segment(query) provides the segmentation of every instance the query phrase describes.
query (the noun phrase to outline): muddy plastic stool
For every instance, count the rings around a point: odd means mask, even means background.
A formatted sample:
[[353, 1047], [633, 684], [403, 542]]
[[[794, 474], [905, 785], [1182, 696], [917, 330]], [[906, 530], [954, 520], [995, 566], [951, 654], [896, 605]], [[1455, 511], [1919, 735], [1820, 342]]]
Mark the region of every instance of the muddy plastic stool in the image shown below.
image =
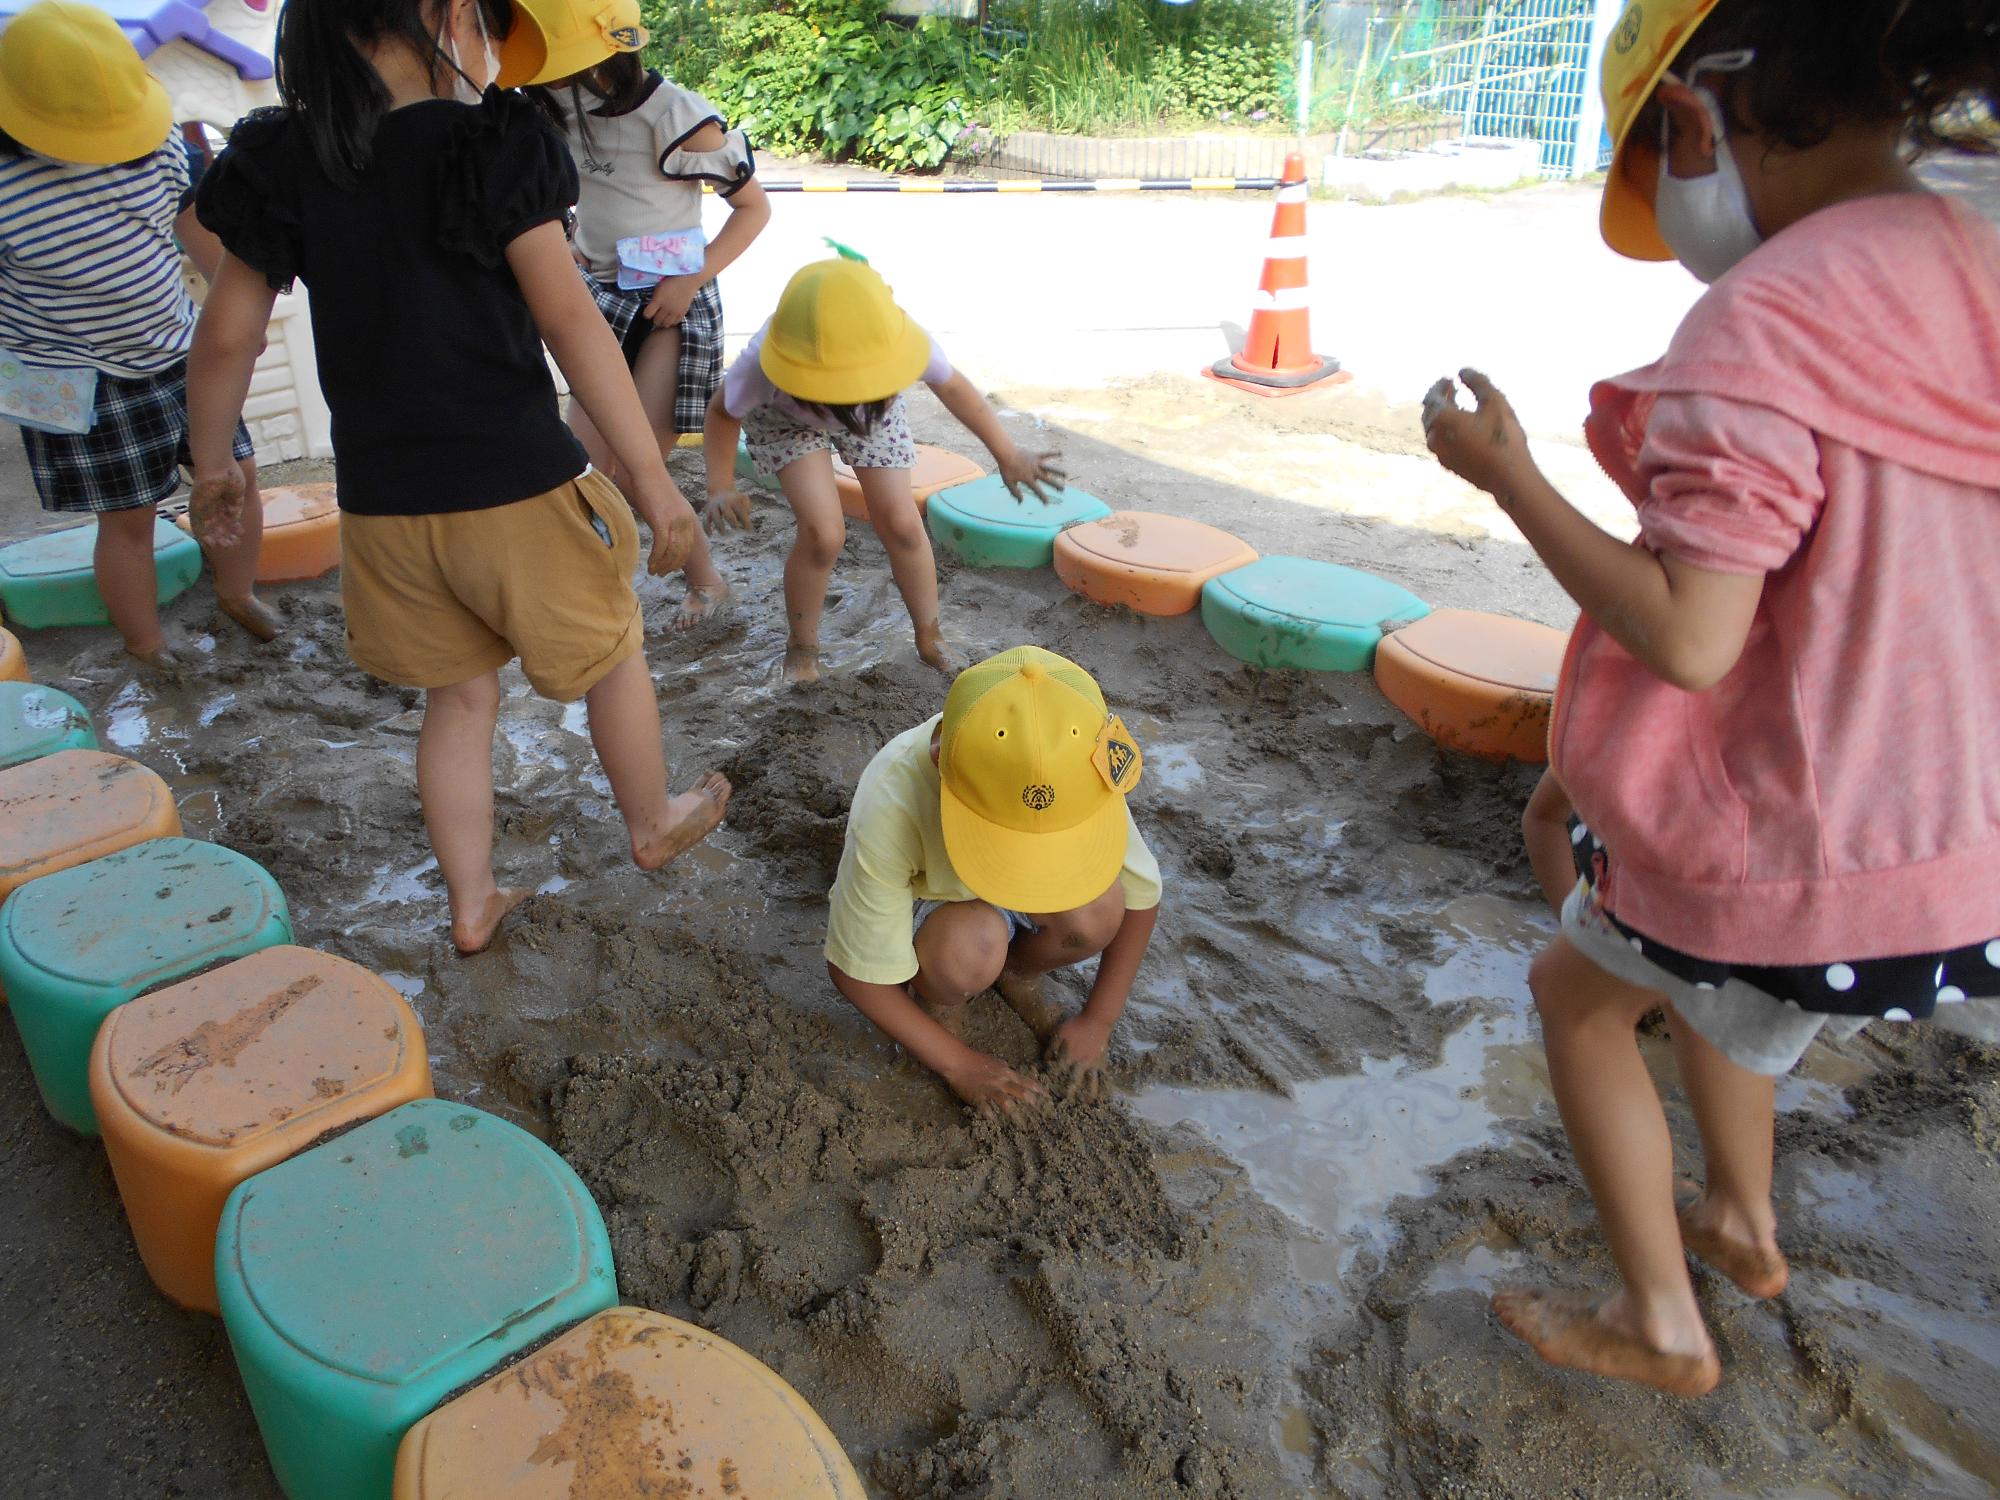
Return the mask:
[[[262, 493], [263, 531], [255, 580], [262, 585], [314, 580], [338, 568], [341, 560], [341, 529], [335, 486], [328, 482], [274, 488]], [[191, 520], [181, 515], [174, 524], [192, 535]]]
[[1212, 580], [1202, 589], [1202, 618], [1212, 637], [1230, 655], [1259, 667], [1349, 672], [1368, 670], [1385, 630], [1429, 614], [1430, 607], [1400, 586], [1370, 574], [1333, 564], [1291, 557], [1270, 557]]
[[696, 1326], [652, 1311], [623, 1307], [600, 1313], [426, 1417], [409, 1431], [398, 1452], [393, 1500], [568, 1500], [572, 1497], [709, 1496], [781, 1497], [785, 1500], [864, 1500], [866, 1492], [832, 1432], [791, 1386], [751, 1354]]
[[1482, 612], [1442, 610], [1384, 638], [1375, 660], [1375, 677], [1384, 694], [1441, 746], [1484, 758], [1539, 763], [1548, 761], [1548, 734], [1554, 691], [1568, 637], [1563, 632], [1532, 622]]
[[0, 681], [0, 770], [67, 749], [97, 749], [98, 744], [88, 712], [78, 700], [54, 688], [18, 681]]
[[928, 526], [936, 542], [969, 566], [987, 568], [1037, 568], [1050, 566], [1057, 536], [1067, 528], [1111, 516], [1111, 509], [1096, 497], [1075, 489], [1063, 488], [1055, 502], [1048, 504], [1035, 497], [1017, 501], [998, 475], [991, 475], [943, 490], [932, 497], [927, 513]]
[[[84, 525], [32, 537], [0, 548], [0, 605], [14, 623], [32, 628], [110, 624], [110, 619], [97, 588], [92, 567], [96, 526]], [[164, 519], [156, 521], [154, 539], [158, 603], [165, 604], [186, 590], [202, 572], [201, 550], [192, 538]]]
[[32, 880], [97, 859], [154, 838], [178, 835], [182, 830], [172, 793], [162, 778], [134, 761], [97, 750], [64, 750], [0, 771], [0, 900]]
[[432, 1094], [424, 1034], [406, 1001], [384, 980], [345, 959], [297, 946], [269, 947], [123, 1005], [107, 1015], [89, 1059], [89, 1089], [137, 1248], [156, 1286], [179, 1305], [217, 1313], [215, 1234], [229, 1193], [240, 1183], [301, 1152], [322, 1136]]
[[251, 859], [215, 845], [170, 836], [159, 838], [26, 884], [0, 906], [0, 977], [38, 1087], [51, 1116], [88, 1137], [99, 1133], [88, 1080], [92, 1044], [104, 1019], [135, 996], [292, 938], [287, 904], [275, 880]]
[[469, 1106], [420, 1099], [239, 1184], [226, 1203], [216, 1243], [216, 1278], [223, 1320], [277, 1478], [291, 1500], [380, 1500], [391, 1491], [397, 1446], [409, 1428], [451, 1393], [485, 1377], [508, 1357], [617, 1302], [610, 1246], [600, 1214], [574, 1172], [550, 1149], [517, 1127]]
[[0, 628], [0, 682], [15, 681], [25, 682], [32, 679], [24, 651], [18, 638], [4, 628]]
[[[986, 472], [979, 464], [954, 452], [926, 444], [916, 444], [916, 465], [911, 474], [912, 488], [920, 514], [924, 512], [930, 497], [942, 490], [978, 479]], [[844, 514], [852, 519], [867, 521], [865, 500], [859, 479], [854, 470], [835, 454], [833, 462], [836, 487]]]
[[1101, 604], [1126, 606], [1144, 614], [1170, 616], [1193, 612], [1208, 580], [1257, 561], [1258, 553], [1246, 543], [1220, 529], [1180, 517], [1121, 510], [1104, 519], [1072, 527], [1056, 537], [1052, 558], [1057, 574], [1071, 590]]

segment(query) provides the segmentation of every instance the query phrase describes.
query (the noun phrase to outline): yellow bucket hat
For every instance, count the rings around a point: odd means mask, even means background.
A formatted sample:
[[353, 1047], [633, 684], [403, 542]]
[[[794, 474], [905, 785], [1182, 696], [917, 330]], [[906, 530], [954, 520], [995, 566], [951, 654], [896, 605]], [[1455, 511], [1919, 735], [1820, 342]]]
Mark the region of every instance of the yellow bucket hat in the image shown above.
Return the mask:
[[806, 265], [790, 279], [771, 320], [760, 351], [760, 368], [778, 389], [798, 399], [829, 404], [854, 404], [890, 398], [916, 381], [930, 360], [930, 338], [896, 303], [882, 276], [864, 261], [843, 256]]
[[939, 731], [942, 830], [947, 852], [962, 882], [984, 901], [1019, 912], [1048, 914], [1076, 909], [1103, 895], [1120, 873], [1128, 844], [1127, 794], [1137, 786], [1143, 769], [1140, 751], [1120, 720], [1108, 712], [1097, 683], [1077, 664], [1037, 647], [1023, 646], [989, 658], [960, 673], [949, 691]]
[[495, 81], [501, 89], [554, 82], [591, 69], [615, 53], [641, 51], [649, 37], [642, 23], [638, 0], [513, 0], [513, 23], [499, 50], [499, 70]]
[[1637, 117], [1693, 32], [1715, 7], [1719, 0], [1630, 0], [1611, 33], [1601, 67], [1601, 90], [1614, 152], [1601, 209], [1600, 226], [1603, 238], [1614, 251], [1637, 260], [1662, 261], [1675, 259], [1659, 233], [1653, 205], [1659, 158], [1659, 142], [1632, 139]]
[[172, 131], [172, 106], [165, 88], [149, 74], [135, 48], [111, 16], [94, 5], [65, 0], [40, 0], [19, 13], [0, 34], [0, 129], [33, 152], [67, 162], [106, 166], [146, 157], [161, 147]]

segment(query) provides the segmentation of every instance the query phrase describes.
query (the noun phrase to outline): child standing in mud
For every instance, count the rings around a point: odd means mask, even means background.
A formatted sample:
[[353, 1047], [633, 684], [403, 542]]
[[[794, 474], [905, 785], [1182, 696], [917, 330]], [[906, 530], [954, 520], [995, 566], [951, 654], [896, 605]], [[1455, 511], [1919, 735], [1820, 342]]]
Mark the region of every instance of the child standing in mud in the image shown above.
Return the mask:
[[[722, 374], [723, 310], [717, 277], [747, 249], [771, 218], [769, 200], [757, 180], [751, 144], [708, 101], [644, 66], [636, 54], [616, 53], [595, 66], [530, 91], [560, 129], [581, 172], [575, 252], [597, 304], [619, 339], [663, 453], [675, 445], [678, 434], [699, 432]], [[684, 569], [687, 592], [675, 623], [688, 629], [723, 604], [729, 590], [698, 530]], [[568, 419], [594, 462], [620, 480], [614, 458], [581, 405], [573, 405]], [[731, 212], [713, 243], [702, 234], [703, 183], [711, 184]]]
[[[1754, 1297], [1776, 1297], [1788, 1282], [1772, 1204], [1774, 1085], [1818, 1034], [1848, 1035], [1870, 1019], [1925, 1020], [2000, 1041], [2000, 707], [1993, 667], [2000, 636], [2000, 234], [1962, 205], [1927, 192], [1910, 169], [1914, 151], [1962, 145], [2000, 109], [2000, 18], [1989, 0], [1644, 0], [1613, 31], [1602, 80], [1617, 147], [1601, 217], [1611, 247], [1641, 259], [1676, 258], [1712, 286], [1657, 364], [1597, 386], [1587, 431], [1594, 451], [1639, 511], [1639, 544], [1620, 543], [1574, 510], [1538, 471], [1507, 402], [1482, 375], [1464, 372], [1478, 410], [1459, 411], [1447, 380], [1426, 404], [1429, 447], [1449, 469], [1493, 494], [1582, 610], [1558, 688], [1550, 773], [1525, 820], [1538, 878], [1562, 898], [1561, 931], [1531, 971], [1556, 1099], [1623, 1283], [1607, 1298], [1511, 1289], [1494, 1298], [1501, 1321], [1551, 1363], [1699, 1396], [1722, 1376], [1683, 1258], [1691, 1251]], [[1638, 1022], [1662, 1003], [1704, 1155], [1705, 1181], [1677, 1199], [1668, 1126], [1635, 1039]], [[1568, 883], [1563, 850], [1574, 843], [1586, 878]]]
[[[1151, 938], [1162, 890], [1159, 870], [1126, 805], [1143, 769], [1138, 748], [1087, 672], [1061, 656], [1027, 645], [990, 658], [958, 674], [941, 714], [892, 739], [870, 762], [856, 788], [830, 908], [825, 951], [832, 981], [840, 993], [985, 1116], [1042, 1098], [1042, 1086], [963, 1041], [965, 1009], [973, 997], [995, 987], [1043, 1042], [1049, 1062], [1094, 1096], [1101, 1093], [1103, 1057]], [[1078, 1015], [1063, 1020], [1043, 996], [1043, 975], [1099, 956], [1090, 996]]]
[[[707, 836], [722, 819], [730, 788], [718, 774], [671, 796], [633, 577], [639, 546], [634, 506], [654, 533], [648, 569], [657, 576], [681, 566], [694, 540], [696, 517], [672, 483], [618, 345], [572, 261], [563, 226], [578, 183], [566, 148], [531, 103], [493, 87], [493, 39], [536, 19], [491, 0], [290, 0], [281, 16], [277, 51], [282, 106], [247, 116], [202, 184], [197, 208], [227, 250], [195, 336], [191, 414], [196, 517], [211, 532], [238, 527], [245, 497], [227, 448], [276, 293], [299, 277], [310, 287], [320, 380], [334, 418], [343, 537], [342, 588], [350, 655], [370, 675], [427, 693], [415, 773], [426, 825], [448, 891], [453, 943], [466, 954], [482, 949], [526, 893], [499, 887], [492, 866], [492, 749], [501, 697], [498, 669], [517, 656], [536, 691], [557, 701], [586, 700], [590, 732], [642, 869], [655, 869]], [[632, 505], [588, 461], [558, 410], [544, 342], [629, 479]], [[627, 16], [585, 23], [602, 51], [644, 43], [634, 4]]]
[[901, 392], [920, 379], [988, 450], [1011, 493], [1042, 497], [1062, 479], [1051, 454], [1027, 455], [1006, 435], [989, 403], [963, 374], [954, 370], [940, 346], [897, 305], [879, 274], [852, 252], [806, 266], [792, 277], [773, 315], [731, 367], [709, 407], [704, 445], [709, 495], [703, 518], [709, 530], [750, 525], [750, 501], [735, 487], [735, 458], [739, 434], [747, 434], [749, 452], [760, 474], [777, 479], [795, 513], [799, 531], [783, 572], [789, 636], [783, 678], [794, 685], [818, 680], [818, 633], [828, 582], [844, 541], [845, 523], [834, 481], [831, 457], [835, 451], [856, 471], [872, 526], [889, 556], [891, 571], [913, 623], [919, 658], [941, 672], [956, 672], [964, 661], [942, 638], [934, 555], [912, 491], [910, 472], [917, 459]]

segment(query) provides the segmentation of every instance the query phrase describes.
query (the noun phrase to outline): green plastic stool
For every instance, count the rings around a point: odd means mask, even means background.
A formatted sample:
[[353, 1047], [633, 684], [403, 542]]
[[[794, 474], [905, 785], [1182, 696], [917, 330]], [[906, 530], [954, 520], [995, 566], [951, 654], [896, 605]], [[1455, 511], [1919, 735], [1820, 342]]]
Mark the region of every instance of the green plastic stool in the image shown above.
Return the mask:
[[237, 1185], [225, 1205], [216, 1248], [216, 1279], [224, 1324], [278, 1481], [290, 1500], [386, 1500], [391, 1491], [396, 1449], [405, 1431], [454, 1392], [548, 1335], [617, 1303], [611, 1249], [600, 1214], [574, 1172], [546, 1145], [494, 1115], [441, 1100], [411, 1102]]
[[1396, 584], [1367, 573], [1329, 563], [1275, 555], [1210, 579], [1202, 589], [1201, 616], [1211, 635], [1229, 655], [1261, 667], [1347, 672], [1368, 670], [1385, 628], [1429, 615], [1430, 607]]
[[[0, 606], [14, 623], [32, 628], [110, 624], [110, 619], [96, 585], [93, 568], [96, 526], [85, 525], [32, 537], [0, 548]], [[200, 544], [166, 520], [155, 520], [154, 537], [158, 603], [165, 604], [190, 587], [202, 571]]]
[[926, 515], [933, 538], [969, 566], [991, 568], [1039, 568], [1051, 566], [1056, 536], [1071, 526], [1108, 517], [1112, 511], [1103, 501], [1078, 489], [1064, 488], [1052, 504], [1033, 498], [1016, 501], [998, 475], [989, 475], [932, 495]]
[[231, 850], [180, 837], [151, 839], [114, 854], [27, 882], [0, 905], [0, 980], [44, 1103], [57, 1121], [87, 1137], [99, 1134], [88, 1085], [89, 1054], [105, 1015], [143, 993], [184, 979], [208, 968], [293, 939], [287, 902], [275, 879], [252, 860]]
[[58, 690], [27, 682], [0, 682], [0, 770], [62, 750], [100, 748], [88, 712], [78, 700]]

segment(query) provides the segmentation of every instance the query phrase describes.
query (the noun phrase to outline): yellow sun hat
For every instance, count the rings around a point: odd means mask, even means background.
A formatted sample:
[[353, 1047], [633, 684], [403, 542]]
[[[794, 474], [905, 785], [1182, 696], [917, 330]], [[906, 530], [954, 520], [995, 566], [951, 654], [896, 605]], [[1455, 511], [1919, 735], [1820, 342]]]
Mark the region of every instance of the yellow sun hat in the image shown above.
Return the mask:
[[1616, 252], [1637, 260], [1663, 261], [1675, 258], [1658, 231], [1654, 205], [1660, 148], [1658, 141], [1634, 140], [1632, 127], [1690, 36], [1716, 5], [1719, 0], [1630, 0], [1613, 28], [1602, 60], [1600, 80], [1607, 125], [1614, 146], [1601, 209], [1600, 226], [1604, 241]]
[[1039, 915], [1075, 910], [1105, 894], [1123, 867], [1129, 835], [1126, 795], [1138, 785], [1142, 770], [1140, 750], [1120, 720], [1108, 712], [1098, 685], [1078, 664], [1040, 648], [1024, 645], [989, 658], [959, 673], [949, 692], [939, 730], [942, 829], [946, 850], [961, 880], [982, 900], [1016, 911]]
[[112, 165], [150, 156], [167, 140], [173, 125], [171, 101], [164, 87], [148, 73], [136, 49], [112, 17], [94, 5], [67, 0], [40, 0], [15, 16], [0, 35], [0, 130], [38, 154], [77, 164]]
[[638, 0], [513, 0], [513, 24], [499, 48], [499, 70], [495, 82], [501, 89], [555, 82], [592, 69], [615, 53], [639, 52], [650, 38], [642, 23]]
[[899, 307], [879, 273], [864, 261], [844, 255], [802, 267], [787, 284], [762, 341], [760, 368], [778, 389], [802, 401], [844, 405], [889, 399], [916, 381], [930, 361], [930, 336]]

